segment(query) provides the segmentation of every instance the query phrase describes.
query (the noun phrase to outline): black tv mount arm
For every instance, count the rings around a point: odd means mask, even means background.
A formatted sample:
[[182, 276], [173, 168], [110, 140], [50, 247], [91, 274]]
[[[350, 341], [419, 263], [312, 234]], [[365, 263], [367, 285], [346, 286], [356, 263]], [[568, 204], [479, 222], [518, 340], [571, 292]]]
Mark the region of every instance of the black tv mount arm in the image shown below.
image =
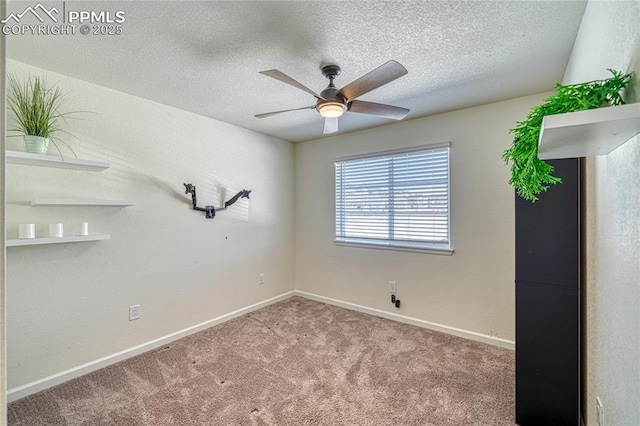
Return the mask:
[[184, 183], [185, 189], [186, 189], [185, 194], [192, 194], [192, 199], [193, 209], [196, 210], [205, 212], [205, 217], [208, 219], [214, 219], [216, 211], [220, 211], [226, 209], [233, 204], [240, 198], [245, 198], [250, 199], [249, 195], [252, 191], [243, 189], [239, 192], [230, 199], [224, 203], [224, 207], [218, 208], [208, 205], [204, 207], [198, 207], [197, 204], [196, 189], [195, 185], [191, 184]]

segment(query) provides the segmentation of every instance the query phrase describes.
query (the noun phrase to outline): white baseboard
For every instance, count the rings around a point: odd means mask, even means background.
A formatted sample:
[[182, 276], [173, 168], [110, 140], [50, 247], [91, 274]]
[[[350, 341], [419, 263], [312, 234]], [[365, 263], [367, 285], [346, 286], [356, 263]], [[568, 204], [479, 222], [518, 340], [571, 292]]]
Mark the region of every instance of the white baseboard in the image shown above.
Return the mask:
[[215, 318], [139, 345], [78, 366], [27, 384], [11, 389], [7, 390], [7, 401], [8, 403], [67, 381], [105, 367], [128, 358], [132, 357], [192, 334], [251, 312], [286, 299], [291, 297], [296, 293], [292, 291], [283, 294]]
[[352, 310], [449, 334], [513, 350], [515, 346], [515, 342], [508, 340], [426, 321], [359, 305], [309, 293], [295, 290], [266, 300], [173, 333], [145, 343], [81, 365], [24, 385], [8, 390], [6, 395], [8, 403], [73, 379], [145, 352], [216, 325], [294, 296], [298, 296]]
[[515, 342], [513, 341], [488, 335], [444, 325], [430, 322], [368, 307], [338, 300], [314, 294], [296, 290], [294, 295], [352, 310], [381, 317], [392, 320], [425, 328], [492, 345], [501, 347], [515, 351]]

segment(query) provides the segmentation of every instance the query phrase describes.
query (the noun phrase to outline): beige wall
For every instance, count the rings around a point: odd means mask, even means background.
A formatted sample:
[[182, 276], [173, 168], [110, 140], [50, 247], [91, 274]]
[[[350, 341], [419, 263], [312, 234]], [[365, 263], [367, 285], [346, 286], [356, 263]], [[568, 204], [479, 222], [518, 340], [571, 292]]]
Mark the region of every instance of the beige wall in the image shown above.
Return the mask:
[[[585, 405], [587, 426], [597, 425], [595, 405], [595, 398], [600, 397], [604, 405], [605, 425], [640, 425], [640, 261], [640, 138], [636, 137], [608, 155], [587, 159], [587, 250], [586, 311], [586, 392]], [[576, 83], [611, 76], [605, 69], [610, 68], [635, 73], [631, 89], [626, 96], [628, 102], [640, 102], [640, 2], [601, 2], [589, 1], [564, 79], [564, 84]]]
[[[110, 162], [111, 168], [101, 173], [7, 165], [7, 238], [17, 238], [18, 223], [36, 223], [39, 235], [46, 235], [49, 222], [63, 222], [68, 233], [78, 232], [81, 221], [89, 221], [91, 232], [111, 234], [111, 241], [9, 248], [7, 256], [7, 310], [8, 386], [10, 390], [156, 339], [287, 292], [294, 290], [293, 144], [284, 141], [71, 78], [9, 61], [9, 73], [23, 77], [26, 73], [43, 76], [71, 93], [68, 109], [90, 111], [79, 120], [68, 120], [68, 129], [77, 139], [65, 136], [80, 158]], [[136, 203], [134, 207], [29, 207], [25, 202], [37, 197], [129, 199]], [[206, 220], [203, 213], [191, 210], [191, 197], [184, 194], [184, 182], [197, 185], [199, 203], [221, 205], [225, 189], [227, 199], [243, 188], [252, 190], [250, 201], [241, 200], [212, 220]], [[129, 322], [128, 306], [140, 303], [142, 319]], [[7, 149], [22, 149], [20, 139], [11, 138]], [[258, 285], [258, 274], [265, 273], [266, 285]]]
[[[514, 341], [514, 191], [508, 186], [509, 170], [501, 159], [502, 152], [510, 146], [512, 139], [507, 130], [525, 117], [530, 107], [542, 101], [543, 95], [537, 95], [322, 139], [296, 145], [296, 285], [299, 290], [325, 297], [502, 339]], [[455, 254], [449, 256], [338, 246], [334, 245], [334, 179], [333, 159], [344, 156], [451, 141], [451, 239]], [[390, 303], [388, 285], [389, 280], [398, 282], [398, 296], [403, 303], [398, 310]]]

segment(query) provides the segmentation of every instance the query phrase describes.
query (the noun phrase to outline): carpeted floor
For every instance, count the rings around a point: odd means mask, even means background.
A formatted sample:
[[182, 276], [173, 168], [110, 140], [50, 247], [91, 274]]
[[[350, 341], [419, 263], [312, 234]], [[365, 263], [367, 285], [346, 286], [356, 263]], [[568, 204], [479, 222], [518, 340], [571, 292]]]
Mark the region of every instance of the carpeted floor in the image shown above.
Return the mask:
[[8, 404], [8, 425], [255, 425], [456, 425], [514, 425], [514, 352], [507, 350], [301, 298], [294, 297], [55, 387]]

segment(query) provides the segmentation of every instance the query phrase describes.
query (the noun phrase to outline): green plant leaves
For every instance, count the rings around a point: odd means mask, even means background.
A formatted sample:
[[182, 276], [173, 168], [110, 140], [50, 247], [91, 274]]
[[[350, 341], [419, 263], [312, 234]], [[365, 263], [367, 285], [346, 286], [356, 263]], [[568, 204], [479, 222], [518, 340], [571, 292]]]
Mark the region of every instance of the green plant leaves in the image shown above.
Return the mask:
[[[8, 108], [13, 112], [16, 126], [8, 130], [22, 133], [27, 135], [49, 138], [62, 157], [60, 149], [53, 134], [57, 132], [67, 133], [60, 127], [59, 123], [79, 111], [71, 112], [60, 112], [59, 108], [66, 98], [57, 86], [48, 87], [39, 77], [28, 76], [25, 80], [21, 81], [12, 76], [8, 76], [7, 97]], [[72, 148], [66, 143], [59, 141], [66, 145], [75, 156]]]
[[57, 87], [47, 88], [42, 82], [39, 77], [32, 78], [30, 77], [21, 83], [14, 77], [10, 76], [8, 80], [8, 88], [7, 99], [9, 107], [15, 115], [17, 123], [17, 128], [11, 130], [21, 131], [26, 135], [39, 136], [49, 138], [51, 134], [58, 130], [58, 120], [64, 116], [57, 109], [63, 99], [60, 91]]
[[561, 183], [561, 179], [552, 175], [554, 167], [538, 158], [538, 140], [544, 116], [597, 108], [607, 105], [616, 106], [624, 103], [620, 93], [629, 84], [632, 74], [622, 74], [621, 72], [609, 69], [613, 75], [610, 79], [598, 80], [572, 85], [566, 85], [556, 84], [556, 94], [545, 99], [545, 103], [532, 108], [524, 121], [516, 123], [516, 127], [509, 130], [514, 136], [513, 145], [504, 152], [502, 157], [506, 164], [511, 163], [511, 177], [508, 183], [516, 189], [518, 195], [533, 202], [537, 200], [540, 193], [546, 191], [551, 184]]

